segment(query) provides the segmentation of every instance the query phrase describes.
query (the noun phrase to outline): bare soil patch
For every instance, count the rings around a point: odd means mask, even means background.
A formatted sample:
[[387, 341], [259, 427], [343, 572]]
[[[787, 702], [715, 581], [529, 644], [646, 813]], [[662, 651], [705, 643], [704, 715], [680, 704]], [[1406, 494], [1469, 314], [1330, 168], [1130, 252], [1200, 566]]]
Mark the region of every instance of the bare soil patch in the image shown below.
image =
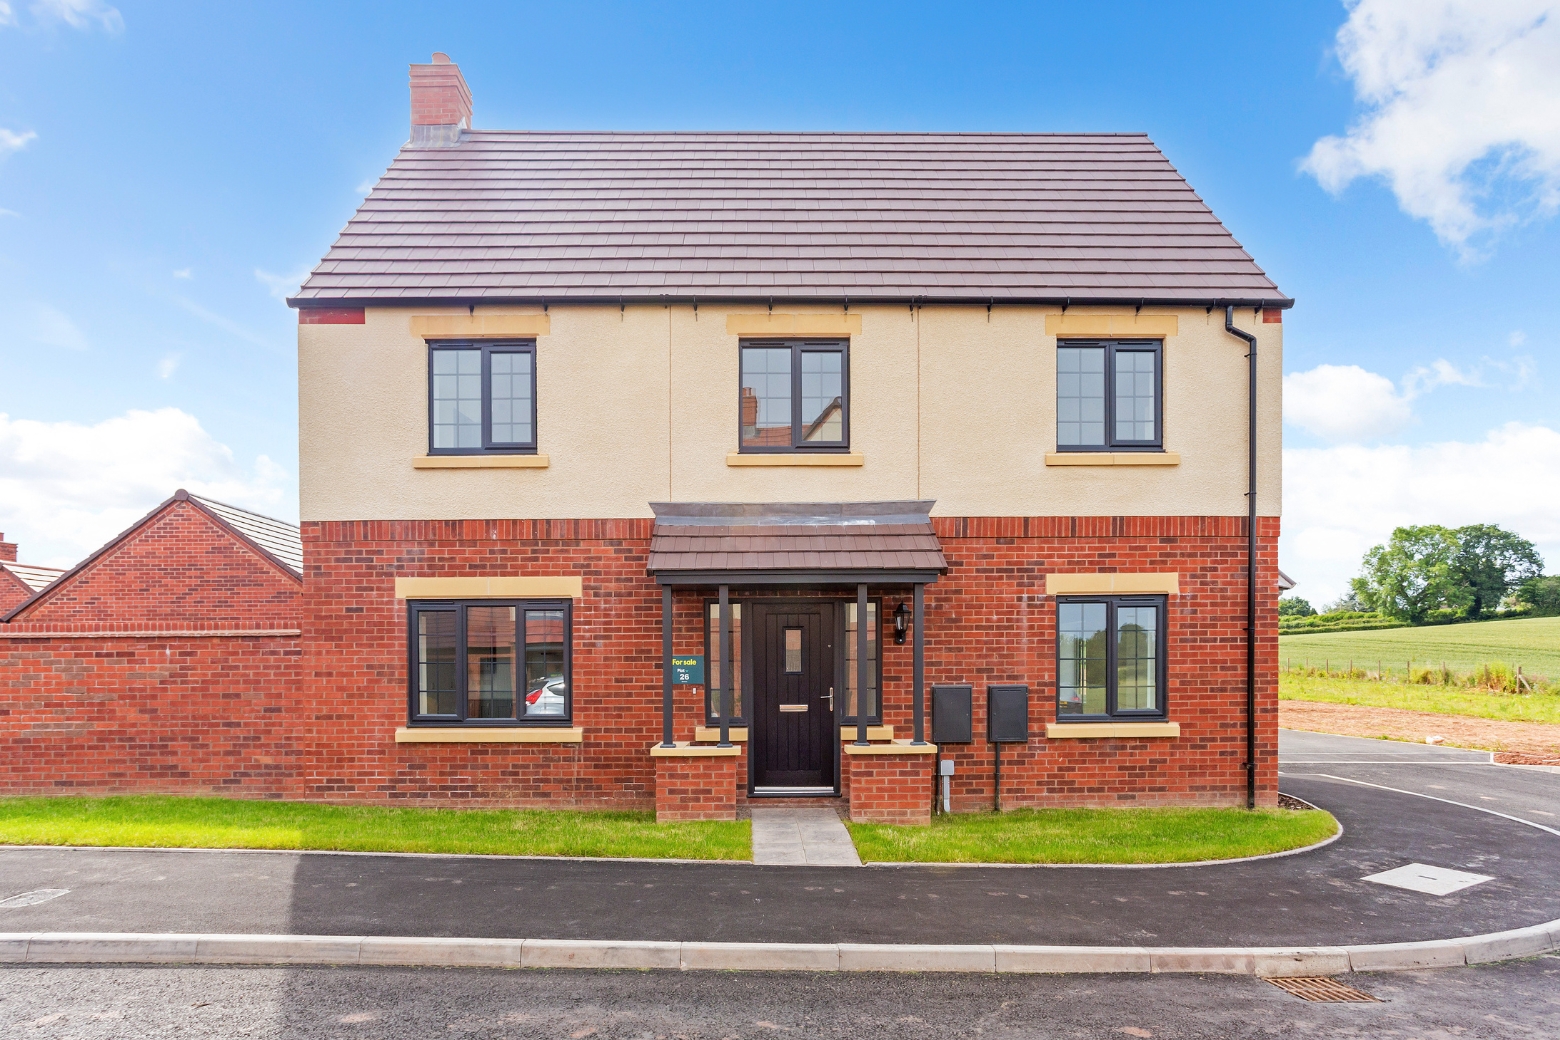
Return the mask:
[[1358, 705], [1285, 700], [1280, 702], [1280, 726], [1284, 728], [1365, 737], [1427, 742], [1427, 738], [1438, 737], [1441, 744], [1497, 752], [1497, 761], [1514, 764], [1560, 765], [1560, 725], [1514, 722]]

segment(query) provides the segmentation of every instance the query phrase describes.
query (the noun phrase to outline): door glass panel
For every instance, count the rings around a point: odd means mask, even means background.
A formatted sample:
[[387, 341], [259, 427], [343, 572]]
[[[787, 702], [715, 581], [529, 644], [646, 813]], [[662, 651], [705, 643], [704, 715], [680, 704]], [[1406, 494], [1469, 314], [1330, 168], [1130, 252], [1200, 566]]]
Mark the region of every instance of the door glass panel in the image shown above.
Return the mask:
[[525, 352], [494, 353], [490, 354], [492, 396], [492, 441], [496, 444], [529, 444], [532, 440], [532, 354]]
[[[706, 687], [709, 704], [708, 715], [712, 718], [718, 718], [720, 714], [719, 678], [720, 640], [719, 603], [709, 604], [707, 624], [707, 656]], [[732, 620], [731, 627], [733, 702], [733, 719], [745, 718], [743, 707], [742, 652], [742, 607], [740, 603], [730, 603]]]
[[[846, 693], [844, 715], [851, 718], [856, 718], [857, 651], [857, 604], [849, 601], [846, 605], [846, 670], [845, 685]], [[866, 702], [868, 717], [876, 716], [878, 711], [877, 669], [878, 665], [878, 633], [879, 629], [877, 603], [868, 601], [868, 684]]]
[[1058, 349], [1058, 388], [1057, 393], [1058, 445], [1067, 447], [1104, 445], [1105, 370], [1104, 365], [1105, 349], [1101, 347], [1065, 347]]
[[1119, 441], [1150, 441], [1155, 439], [1155, 404], [1154, 379], [1155, 355], [1148, 351], [1118, 351], [1115, 355], [1115, 439]]
[[433, 370], [433, 447], [439, 449], [482, 448], [482, 407], [481, 350], [436, 350], [432, 352]]
[[791, 352], [790, 347], [744, 347], [741, 351], [741, 426], [743, 447], [792, 447]]
[[784, 633], [784, 670], [786, 674], [802, 674], [802, 630], [798, 628], [785, 628]]
[[1117, 709], [1125, 711], [1157, 711], [1157, 651], [1158, 608], [1153, 606], [1118, 606], [1116, 621], [1117, 657]]
[[526, 610], [525, 615], [525, 649], [526, 689], [524, 714], [529, 717], [562, 716], [566, 714], [568, 692], [564, 668], [565, 615], [563, 610]]
[[1063, 603], [1058, 605], [1059, 653], [1058, 667], [1058, 715], [1105, 715], [1107, 711], [1106, 686], [1107, 653], [1106, 634], [1106, 603]]
[[417, 713], [421, 715], [455, 715], [457, 710], [456, 665], [456, 613], [452, 610], [440, 611], [422, 611], [418, 613], [418, 700]]
[[843, 356], [841, 351], [801, 351], [801, 405], [802, 441], [819, 443], [840, 442], [844, 439], [843, 418]]
[[515, 718], [516, 607], [471, 606], [467, 608], [467, 718]]

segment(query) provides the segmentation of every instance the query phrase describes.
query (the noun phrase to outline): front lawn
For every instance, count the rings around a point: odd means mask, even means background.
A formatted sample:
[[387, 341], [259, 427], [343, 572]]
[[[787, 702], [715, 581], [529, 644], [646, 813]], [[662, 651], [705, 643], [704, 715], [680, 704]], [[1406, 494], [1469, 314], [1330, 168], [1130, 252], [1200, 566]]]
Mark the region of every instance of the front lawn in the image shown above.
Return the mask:
[[1560, 724], [1560, 696], [1552, 693], [1508, 694], [1467, 687], [1411, 684], [1362, 678], [1329, 677], [1281, 671], [1279, 675], [1279, 696], [1281, 700], [1307, 701], [1389, 708], [1517, 722]]
[[1337, 833], [1337, 822], [1326, 811], [1250, 810], [1231, 808], [1110, 808], [1102, 809], [1049, 809], [935, 816], [930, 827], [907, 827], [873, 824], [848, 825], [863, 862], [1060, 863], [1168, 863], [1235, 858], [1290, 850], [1319, 842]]
[[742, 860], [751, 859], [750, 825], [747, 821], [656, 823], [652, 812], [390, 808], [193, 797], [49, 797], [0, 799], [0, 844], [373, 851]]

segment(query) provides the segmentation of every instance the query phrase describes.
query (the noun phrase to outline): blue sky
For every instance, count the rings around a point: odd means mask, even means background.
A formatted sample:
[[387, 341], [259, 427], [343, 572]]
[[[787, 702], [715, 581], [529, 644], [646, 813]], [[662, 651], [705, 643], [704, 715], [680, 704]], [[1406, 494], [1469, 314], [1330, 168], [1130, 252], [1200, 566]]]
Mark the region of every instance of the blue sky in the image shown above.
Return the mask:
[[[461, 65], [475, 96], [475, 125], [511, 128], [676, 128], [1147, 131], [1297, 306], [1285, 319], [1288, 408], [1284, 565], [1316, 599], [1337, 595], [1362, 551], [1401, 522], [1503, 522], [1535, 539], [1560, 569], [1560, 373], [1555, 372], [1560, 248], [1553, 206], [1560, 197], [1560, 36], [1541, 19], [1553, 2], [1421, 5], [1401, 0], [1369, 0], [1352, 13], [1337, 3], [1071, 4], [103, 4], [93, 0], [13, 0], [0, 6], [0, 523], [30, 562], [71, 563], [181, 485], [296, 518], [295, 317], [280, 300], [326, 248], [407, 135], [407, 64], [442, 49]], [[1517, 94], [1492, 92], [1478, 70], [1502, 62], [1516, 70]], [[1320, 139], [1354, 133], [1302, 170]]]

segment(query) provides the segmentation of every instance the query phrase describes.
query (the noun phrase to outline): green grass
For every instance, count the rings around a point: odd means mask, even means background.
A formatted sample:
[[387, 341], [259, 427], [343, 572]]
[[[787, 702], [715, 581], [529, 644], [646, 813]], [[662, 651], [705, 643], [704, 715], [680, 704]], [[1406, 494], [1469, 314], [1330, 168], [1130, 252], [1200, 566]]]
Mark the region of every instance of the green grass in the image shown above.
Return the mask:
[[1279, 636], [1280, 662], [1297, 666], [1307, 659], [1313, 668], [1328, 660], [1334, 670], [1344, 670], [1352, 660], [1357, 667], [1375, 670], [1379, 661], [1388, 673], [1401, 673], [1411, 658], [1417, 667], [1445, 664], [1453, 671], [1469, 671], [1488, 661], [1521, 666], [1525, 674], [1560, 679], [1560, 616], [1393, 629], [1382, 631], [1348, 632]]
[[1280, 671], [1279, 699], [1349, 704], [1467, 716], [1497, 720], [1560, 725], [1560, 695], [1549, 693], [1514, 695], [1461, 687], [1409, 684], [1369, 679], [1299, 675]]
[[330, 850], [743, 860], [752, 858], [749, 822], [654, 823], [654, 813], [356, 807], [214, 798], [138, 797], [53, 797], [0, 799], [0, 844]]
[[1338, 823], [1327, 812], [1222, 808], [1026, 809], [1002, 813], [935, 816], [931, 827], [908, 827], [874, 824], [848, 825], [863, 861], [886, 862], [1047, 863], [1169, 863], [1232, 858], [1283, 851], [1306, 846], [1332, 836]]

